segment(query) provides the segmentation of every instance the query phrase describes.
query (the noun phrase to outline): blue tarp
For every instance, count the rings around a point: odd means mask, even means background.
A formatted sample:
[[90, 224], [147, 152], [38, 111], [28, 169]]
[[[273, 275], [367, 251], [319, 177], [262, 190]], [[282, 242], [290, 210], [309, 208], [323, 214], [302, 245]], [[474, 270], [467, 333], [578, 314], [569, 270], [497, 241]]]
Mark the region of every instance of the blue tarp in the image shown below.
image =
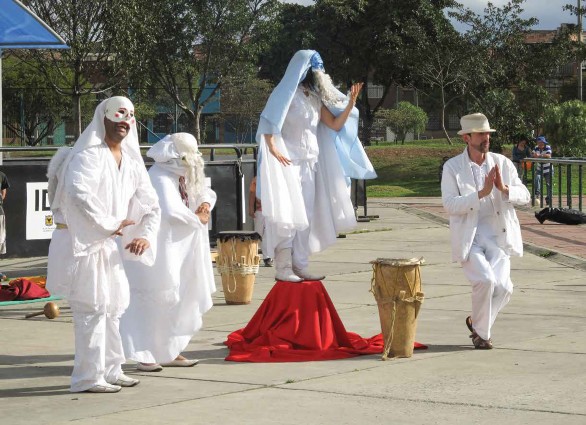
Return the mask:
[[29, 48], [67, 48], [67, 46], [61, 37], [50, 28], [40, 19], [20, 2], [16, 0], [0, 0], [0, 49]]

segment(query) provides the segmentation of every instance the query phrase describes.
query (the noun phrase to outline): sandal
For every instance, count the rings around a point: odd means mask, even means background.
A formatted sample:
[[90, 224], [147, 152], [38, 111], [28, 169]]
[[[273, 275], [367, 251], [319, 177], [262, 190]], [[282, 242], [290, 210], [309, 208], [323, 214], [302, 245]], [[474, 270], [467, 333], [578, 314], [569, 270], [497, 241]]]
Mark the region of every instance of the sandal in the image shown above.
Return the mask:
[[466, 325], [470, 331], [471, 333], [475, 333], [474, 329], [473, 329], [471, 316], [468, 316], [465, 321]]
[[475, 333], [474, 333], [469, 337], [471, 338], [475, 349], [492, 349], [493, 347], [491, 340], [485, 340], [483, 339]]

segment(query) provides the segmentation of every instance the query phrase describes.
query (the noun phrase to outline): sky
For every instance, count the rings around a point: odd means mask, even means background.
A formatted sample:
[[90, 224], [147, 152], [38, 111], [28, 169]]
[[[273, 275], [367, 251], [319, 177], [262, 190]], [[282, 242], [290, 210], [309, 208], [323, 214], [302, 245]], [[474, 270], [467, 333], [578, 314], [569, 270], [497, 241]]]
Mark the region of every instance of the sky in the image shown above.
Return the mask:
[[[539, 19], [539, 24], [534, 27], [534, 29], [549, 30], [557, 29], [561, 23], [577, 23], [577, 17], [570, 14], [570, 12], [562, 10], [563, 6], [567, 4], [577, 5], [577, 0], [526, 0], [522, 7], [525, 11], [524, 18], [535, 17]], [[487, 0], [457, 0], [462, 4], [477, 13], [482, 13], [488, 2]], [[306, 5], [312, 4], [314, 0], [282, 0], [291, 3], [296, 3]], [[500, 7], [507, 3], [509, 0], [492, 0], [493, 5]], [[586, 7], [586, 0], [582, 0], [582, 7]]]

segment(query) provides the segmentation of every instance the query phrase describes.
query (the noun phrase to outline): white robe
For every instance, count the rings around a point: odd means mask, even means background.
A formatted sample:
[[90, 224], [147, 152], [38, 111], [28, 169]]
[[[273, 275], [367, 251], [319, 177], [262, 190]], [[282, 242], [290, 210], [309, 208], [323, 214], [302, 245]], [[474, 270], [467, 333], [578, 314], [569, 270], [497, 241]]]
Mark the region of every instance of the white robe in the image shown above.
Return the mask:
[[130, 306], [121, 319], [120, 327], [125, 353], [128, 358], [144, 363], [165, 363], [174, 360], [187, 346], [191, 338], [202, 326], [202, 315], [213, 306], [211, 295], [216, 291], [209, 246], [208, 227], [201, 222], [194, 212], [201, 203], [208, 202], [213, 209], [217, 195], [210, 189], [204, 188], [197, 199], [189, 199], [190, 209], [183, 204], [178, 187], [178, 180], [183, 171], [162, 166], [156, 162], [149, 171], [152, 183], [159, 196], [162, 218], [158, 239], [157, 259], [151, 267], [136, 263], [126, 263], [131, 292]]
[[[336, 152], [336, 147], [328, 133], [330, 130], [320, 121], [313, 130], [310, 121], [314, 115], [319, 113], [319, 109], [306, 115], [305, 119], [296, 119], [296, 125], [306, 132], [315, 132], [312, 136], [317, 139], [317, 149], [308, 149], [306, 161], [315, 162], [314, 152], [318, 149], [317, 164], [315, 168], [315, 192], [313, 208], [311, 212], [306, 209], [302, 187], [300, 164], [305, 158], [300, 158], [299, 149], [294, 153], [293, 164], [284, 166], [269, 152], [263, 137], [260, 146], [260, 162], [259, 166], [260, 196], [262, 204], [262, 213], [265, 218], [270, 237], [267, 241], [267, 256], [274, 257], [274, 249], [281, 241], [309, 228], [308, 245], [304, 250], [310, 253], [320, 252], [336, 242], [337, 233], [352, 230], [357, 224], [348, 186], [340, 161]], [[288, 147], [300, 145], [302, 140], [284, 140], [285, 135], [281, 133], [273, 134], [276, 148], [286, 157], [290, 157], [294, 151]], [[292, 104], [296, 101], [311, 103], [302, 94], [301, 90], [297, 90]], [[314, 107], [321, 108], [321, 103]]]
[[[128, 284], [122, 261], [123, 255], [133, 255], [127, 253], [121, 254], [122, 247], [134, 237], [143, 237], [154, 245], [160, 216], [156, 195], [148, 178], [144, 164], [124, 149], [120, 168], [106, 144], [102, 143], [71, 153], [63, 165], [59, 179], [63, 188], [59, 193], [59, 207], [56, 211], [56, 220], [68, 225], [68, 229], [57, 230], [50, 245], [47, 287], [52, 294], [66, 296], [74, 314], [76, 353], [71, 385], [71, 392], [85, 391], [93, 386], [115, 381], [122, 372], [121, 367], [125, 360], [118, 330], [118, 319], [130, 302]], [[123, 229], [124, 238], [112, 237], [122, 221], [128, 218], [134, 219], [137, 224]], [[153, 259], [154, 252], [150, 248], [144, 257], [137, 257], [136, 260], [148, 261]]]
[[[69, 301], [83, 305], [89, 311], [100, 311], [106, 306], [119, 316], [126, 308], [129, 301], [125, 272], [122, 267], [122, 256], [131, 256], [140, 261], [150, 262], [154, 260], [154, 250], [150, 249], [140, 257], [120, 252], [116, 239], [121, 239], [122, 246], [135, 237], [142, 237], [154, 243], [160, 218], [156, 195], [148, 178], [144, 164], [133, 160], [130, 155], [124, 155], [119, 169], [108, 147], [104, 143], [72, 154], [61, 175], [65, 193], [55, 214], [55, 220], [68, 225], [69, 229], [57, 230], [50, 245], [47, 285], [51, 293], [66, 297]], [[77, 282], [76, 275], [82, 257], [92, 256], [93, 264], [87, 264], [94, 272], [96, 281], [103, 279], [98, 270], [104, 255], [120, 268], [104, 270], [110, 277], [105, 284], [97, 283], [97, 288]], [[122, 238], [111, 236], [125, 218], [133, 218], [137, 223], [124, 229]]]

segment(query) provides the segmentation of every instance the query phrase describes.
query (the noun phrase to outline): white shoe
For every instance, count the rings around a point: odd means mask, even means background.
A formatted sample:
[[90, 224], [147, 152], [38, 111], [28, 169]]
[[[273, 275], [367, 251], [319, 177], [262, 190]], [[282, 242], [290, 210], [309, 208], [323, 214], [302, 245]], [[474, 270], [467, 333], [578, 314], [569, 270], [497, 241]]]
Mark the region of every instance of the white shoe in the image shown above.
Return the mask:
[[107, 384], [98, 384], [86, 390], [85, 391], [85, 392], [96, 393], [116, 393], [120, 391], [121, 390], [121, 386], [117, 385]]
[[137, 367], [136, 365], [137, 370], [145, 372], [158, 372], [163, 370], [163, 367], [159, 364], [156, 363], [154, 364], [137, 363]]
[[171, 362], [162, 364], [162, 366], [167, 367], [191, 367], [198, 364], [199, 361], [195, 359], [176, 359], [172, 361]]
[[305, 280], [314, 281], [320, 281], [326, 278], [324, 275], [316, 275], [312, 274], [306, 269], [301, 269], [297, 267], [293, 266], [292, 270], [294, 274]]
[[280, 281], [295, 282], [301, 282], [304, 280], [298, 276], [293, 272], [292, 268], [292, 264], [291, 249], [287, 248], [275, 252], [274, 264], [276, 269], [275, 279]]
[[118, 379], [114, 382], [109, 383], [116, 386], [125, 387], [131, 387], [136, 385], [140, 383], [141, 382], [137, 379], [132, 378], [122, 373], [118, 377]]

